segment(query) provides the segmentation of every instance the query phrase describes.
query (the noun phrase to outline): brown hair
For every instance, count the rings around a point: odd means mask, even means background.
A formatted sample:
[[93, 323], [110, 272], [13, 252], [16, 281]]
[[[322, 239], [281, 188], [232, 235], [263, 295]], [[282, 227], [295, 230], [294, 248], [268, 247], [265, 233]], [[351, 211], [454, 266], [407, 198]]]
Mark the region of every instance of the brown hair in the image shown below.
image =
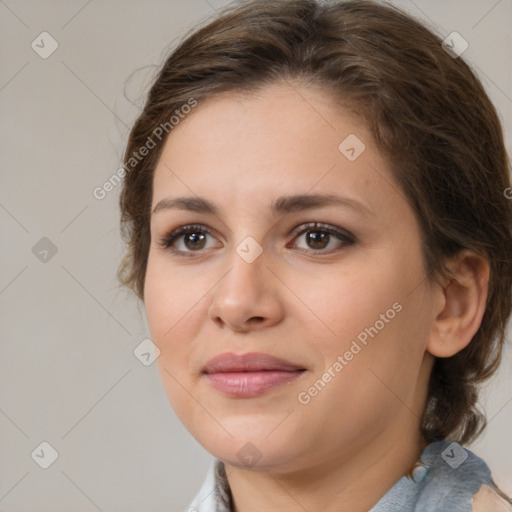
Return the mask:
[[464, 444], [475, 438], [485, 426], [485, 418], [476, 408], [478, 384], [492, 375], [498, 367], [505, 338], [505, 326], [511, 310], [512, 260], [512, 202], [504, 196], [509, 189], [508, 162], [499, 118], [482, 85], [465, 62], [446, 53], [439, 37], [400, 10], [370, 1], [320, 2], [313, 0], [255, 0], [228, 9], [210, 23], [188, 36], [167, 58], [150, 91], [142, 113], [133, 126], [124, 157], [126, 174], [120, 199], [122, 234], [129, 248], [119, 268], [118, 278], [142, 300], [150, 240], [150, 214], [153, 174], [166, 137], [162, 137], [145, 157], [132, 158], [155, 134], [155, 128], [163, 125], [192, 99], [198, 102], [224, 91], [250, 92], [277, 81], [292, 80], [322, 87], [332, 97], [356, 110], [368, 125], [381, 151], [387, 156], [395, 177], [414, 210], [421, 225], [426, 270], [432, 279], [444, 275], [446, 258], [465, 248], [484, 256], [490, 263], [489, 295], [482, 324], [470, 344], [451, 358], [435, 358], [421, 432], [428, 441], [449, 437]]

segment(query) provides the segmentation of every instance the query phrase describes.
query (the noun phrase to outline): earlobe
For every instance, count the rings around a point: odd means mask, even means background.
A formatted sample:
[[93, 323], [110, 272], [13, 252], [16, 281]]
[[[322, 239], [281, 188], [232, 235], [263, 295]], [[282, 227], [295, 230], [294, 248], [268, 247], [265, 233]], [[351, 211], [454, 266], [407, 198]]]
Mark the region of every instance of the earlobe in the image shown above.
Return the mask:
[[447, 265], [451, 272], [445, 283], [439, 285], [440, 305], [427, 347], [428, 352], [437, 357], [451, 357], [463, 349], [468, 345], [479, 328], [484, 314], [487, 300], [490, 267], [487, 260], [471, 251], [463, 250]]

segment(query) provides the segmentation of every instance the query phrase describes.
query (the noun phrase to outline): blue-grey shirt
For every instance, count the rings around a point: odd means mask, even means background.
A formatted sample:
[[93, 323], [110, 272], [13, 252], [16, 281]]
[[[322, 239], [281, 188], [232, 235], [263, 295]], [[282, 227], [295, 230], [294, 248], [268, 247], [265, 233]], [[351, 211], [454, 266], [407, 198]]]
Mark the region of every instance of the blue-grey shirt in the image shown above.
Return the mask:
[[[483, 484], [495, 487], [490, 471], [485, 462], [469, 450], [452, 441], [443, 440], [428, 444], [420, 458], [420, 464], [416, 466], [412, 479], [404, 476], [397, 481], [369, 512], [471, 512], [473, 497]], [[215, 460], [211, 466], [201, 489], [186, 512], [232, 512], [231, 494], [223, 462]]]

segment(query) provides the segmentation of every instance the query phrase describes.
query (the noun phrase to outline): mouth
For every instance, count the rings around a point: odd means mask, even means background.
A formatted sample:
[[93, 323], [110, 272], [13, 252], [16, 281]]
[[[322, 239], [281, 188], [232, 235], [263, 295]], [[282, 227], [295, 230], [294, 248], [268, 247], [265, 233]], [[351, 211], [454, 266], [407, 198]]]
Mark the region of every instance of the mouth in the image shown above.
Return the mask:
[[228, 396], [242, 398], [248, 398], [261, 395], [279, 386], [289, 383], [302, 375], [307, 369], [295, 363], [263, 353], [250, 353], [239, 355], [231, 353], [224, 353], [210, 360], [203, 369], [203, 373], [212, 387]]

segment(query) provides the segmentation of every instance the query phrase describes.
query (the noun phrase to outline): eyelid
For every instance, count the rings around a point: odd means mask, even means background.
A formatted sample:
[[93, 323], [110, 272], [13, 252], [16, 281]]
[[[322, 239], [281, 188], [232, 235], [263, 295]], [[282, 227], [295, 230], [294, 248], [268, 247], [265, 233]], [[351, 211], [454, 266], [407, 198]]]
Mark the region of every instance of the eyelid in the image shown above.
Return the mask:
[[[202, 224], [188, 224], [180, 226], [169, 232], [159, 239], [158, 245], [165, 249], [170, 251], [179, 256], [192, 256], [195, 254], [199, 255], [205, 251], [203, 248], [197, 251], [184, 251], [173, 249], [172, 244], [187, 234], [195, 232], [208, 235], [214, 238], [217, 238], [212, 229]], [[315, 230], [333, 235], [339, 240], [342, 246], [351, 245], [356, 243], [357, 239], [352, 233], [342, 228], [330, 224], [314, 221], [310, 222], [304, 222], [295, 227], [288, 236], [293, 236], [292, 244], [300, 236], [306, 232]], [[309, 249], [299, 249], [306, 253], [318, 256], [326, 256], [338, 251], [340, 248], [328, 251]], [[288, 243], [285, 247], [289, 247]]]
[[353, 245], [357, 242], [357, 238], [351, 232], [333, 225], [320, 222], [311, 222], [307, 223], [303, 223], [293, 230], [293, 240], [285, 247], [293, 247], [298, 237], [309, 231], [312, 232], [317, 231], [327, 233], [331, 236], [334, 236], [338, 241], [338, 247], [327, 249], [323, 249], [317, 250], [313, 249], [295, 248], [304, 254], [313, 256], [317, 258], [328, 257], [340, 252], [342, 250]]
[[158, 245], [177, 254], [187, 254], [185, 253], [193, 254], [195, 251], [178, 251], [173, 249], [171, 244], [185, 235], [193, 232], [197, 232], [204, 233], [211, 236], [211, 237], [216, 238], [214, 234], [213, 230], [202, 224], [187, 224], [178, 227], [170, 231], [165, 233], [158, 241]]
[[293, 236], [296, 237], [304, 233], [304, 232], [316, 230], [339, 236], [339, 237], [344, 238], [354, 243], [357, 241], [356, 237], [350, 232], [342, 228], [330, 224], [314, 221], [302, 223], [293, 230], [292, 231]]

